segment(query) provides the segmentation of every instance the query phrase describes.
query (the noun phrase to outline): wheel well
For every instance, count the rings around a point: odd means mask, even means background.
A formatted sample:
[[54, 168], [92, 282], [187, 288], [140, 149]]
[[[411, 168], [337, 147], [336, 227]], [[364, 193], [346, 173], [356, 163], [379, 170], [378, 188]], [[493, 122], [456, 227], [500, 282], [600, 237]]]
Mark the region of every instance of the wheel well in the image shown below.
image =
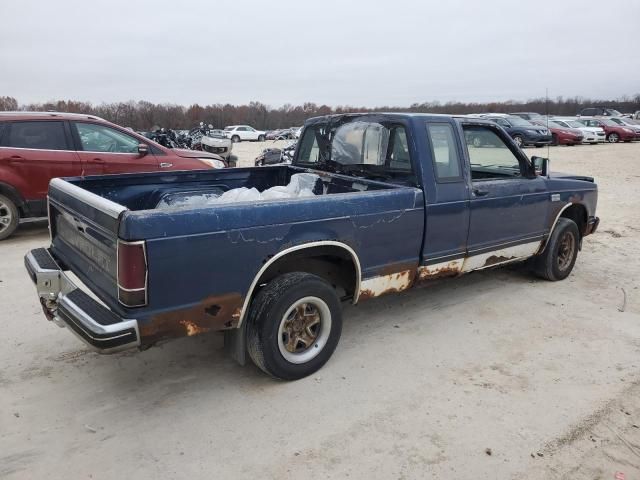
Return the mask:
[[25, 214], [24, 206], [24, 202], [20, 195], [15, 188], [9, 185], [4, 183], [0, 183], [0, 194], [4, 195], [13, 201], [16, 205], [21, 215]]
[[324, 279], [338, 291], [338, 295], [342, 298], [355, 296], [358, 283], [358, 271], [353, 258], [349, 251], [337, 246], [319, 246], [292, 252], [278, 259], [264, 271], [257, 282], [257, 286], [264, 285], [274, 278], [283, 274], [293, 272], [304, 272], [316, 275]]
[[570, 219], [574, 221], [577, 225], [581, 236], [584, 235], [587, 224], [587, 213], [586, 209], [583, 205], [577, 204], [572, 204], [561, 213], [560, 217]]

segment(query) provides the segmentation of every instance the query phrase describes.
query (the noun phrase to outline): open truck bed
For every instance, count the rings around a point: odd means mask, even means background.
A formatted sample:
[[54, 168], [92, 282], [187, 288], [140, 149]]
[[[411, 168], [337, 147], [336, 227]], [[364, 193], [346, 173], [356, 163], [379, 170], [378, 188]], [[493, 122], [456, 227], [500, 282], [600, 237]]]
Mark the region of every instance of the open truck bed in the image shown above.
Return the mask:
[[[395, 257], [387, 247], [394, 237], [395, 228], [403, 228], [414, 240], [413, 255], [417, 254], [422, 234], [423, 203], [421, 190], [346, 176], [321, 172], [315, 194], [309, 197], [248, 203], [190, 206], [179, 208], [157, 207], [170, 197], [218, 193], [241, 187], [254, 188], [260, 191], [289, 184], [291, 176], [308, 170], [290, 166], [201, 171], [166, 174], [122, 175], [54, 180], [49, 190], [49, 212], [52, 242], [50, 249], [37, 251], [28, 258], [28, 266], [33, 278], [38, 269], [52, 271], [62, 285], [59, 297], [42, 300], [48, 316], [68, 326], [99, 351], [110, 352], [133, 346], [147, 346], [164, 339], [210, 331], [227, 330], [240, 326], [247, 313], [248, 303], [256, 276], [266, 262], [284, 249], [312, 240], [327, 253], [337, 239], [349, 246], [359, 260], [364, 278], [390, 259], [400, 263], [409, 260], [400, 255]], [[103, 303], [98, 303], [69, 280], [63, 270], [71, 270]], [[336, 274], [360, 278], [361, 272], [334, 262]], [[356, 300], [359, 292], [355, 286], [343, 291], [343, 297]], [[377, 235], [376, 247], [369, 249], [371, 235]], [[351, 254], [342, 248], [340, 253], [346, 260]]]

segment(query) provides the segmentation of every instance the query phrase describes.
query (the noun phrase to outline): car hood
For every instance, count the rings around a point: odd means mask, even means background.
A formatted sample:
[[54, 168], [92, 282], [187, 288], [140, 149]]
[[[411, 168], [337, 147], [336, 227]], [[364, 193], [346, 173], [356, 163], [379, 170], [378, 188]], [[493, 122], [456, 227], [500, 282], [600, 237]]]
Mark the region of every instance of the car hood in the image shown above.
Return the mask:
[[594, 177], [586, 176], [560, 172], [550, 172], [549, 177], [553, 179], [565, 179], [578, 180], [583, 181], [594, 182]]
[[177, 149], [172, 149], [175, 154], [181, 157], [186, 158], [200, 158], [222, 160], [222, 158], [218, 155], [207, 152], [197, 150]]

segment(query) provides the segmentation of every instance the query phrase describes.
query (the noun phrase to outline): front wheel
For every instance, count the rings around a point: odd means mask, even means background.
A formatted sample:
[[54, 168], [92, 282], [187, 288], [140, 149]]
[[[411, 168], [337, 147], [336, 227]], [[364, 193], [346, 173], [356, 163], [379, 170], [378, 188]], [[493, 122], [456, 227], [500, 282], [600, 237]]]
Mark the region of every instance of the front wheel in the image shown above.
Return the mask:
[[610, 133], [607, 137], [607, 141], [610, 143], [617, 143], [620, 139], [619, 135], [616, 133]]
[[14, 233], [18, 226], [20, 218], [19, 211], [17, 207], [13, 201], [4, 195], [0, 195], [0, 240], [7, 238]]
[[271, 376], [285, 380], [296, 380], [307, 376], [319, 370], [330, 358], [338, 343], [342, 327], [342, 316], [339, 298], [334, 288], [318, 276], [301, 272], [295, 272], [282, 275], [269, 282], [258, 294], [252, 302], [247, 325], [247, 343], [249, 355], [257, 366]]
[[264, 142], [265, 141], [265, 137], [264, 135], [260, 135], [258, 138], [259, 143], [260, 142]]
[[233, 135], [231, 138], [232, 143], [239, 143], [240, 141], [240, 137], [237, 135]]
[[566, 218], [560, 218], [548, 241], [544, 251], [534, 259], [534, 268], [537, 275], [545, 279], [552, 281], [562, 280], [568, 277], [574, 267], [577, 257], [579, 247], [580, 237], [579, 231], [575, 222]]
[[517, 146], [521, 148], [524, 146], [524, 142], [522, 137], [519, 135], [517, 135], [513, 137], [513, 139]]

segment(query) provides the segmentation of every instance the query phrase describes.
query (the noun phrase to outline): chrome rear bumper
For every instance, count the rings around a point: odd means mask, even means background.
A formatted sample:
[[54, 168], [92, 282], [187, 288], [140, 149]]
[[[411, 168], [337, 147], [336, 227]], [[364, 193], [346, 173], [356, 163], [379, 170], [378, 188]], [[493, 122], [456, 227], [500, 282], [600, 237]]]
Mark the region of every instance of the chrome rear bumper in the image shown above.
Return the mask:
[[140, 340], [137, 320], [120, 317], [85, 293], [74, 284], [59, 266], [49, 251], [43, 247], [29, 251], [25, 256], [25, 267], [35, 285], [46, 317], [62, 327], [67, 327], [75, 334], [95, 350], [101, 353], [111, 353], [139, 346]]

